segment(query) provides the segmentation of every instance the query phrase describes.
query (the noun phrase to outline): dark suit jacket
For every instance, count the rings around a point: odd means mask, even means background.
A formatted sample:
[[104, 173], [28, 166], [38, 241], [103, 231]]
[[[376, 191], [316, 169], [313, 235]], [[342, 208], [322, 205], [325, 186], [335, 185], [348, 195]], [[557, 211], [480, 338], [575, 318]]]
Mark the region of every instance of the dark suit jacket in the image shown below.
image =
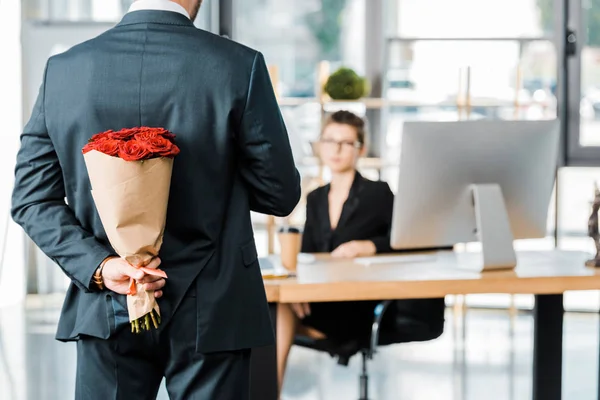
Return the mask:
[[[306, 220], [302, 244], [302, 252], [312, 253], [319, 252], [331, 252], [341, 244], [354, 240], [370, 240], [374, 242], [378, 253], [403, 252], [391, 250], [390, 239], [393, 210], [394, 196], [386, 182], [367, 180], [357, 172], [336, 229], [332, 231], [330, 223], [328, 194], [331, 186], [325, 185], [315, 190], [307, 196]], [[435, 299], [413, 299], [394, 301], [387, 312], [383, 322], [383, 330], [386, 334], [385, 344], [400, 341], [430, 340], [442, 334], [444, 325], [444, 298]], [[373, 316], [360, 323], [371, 325]], [[452, 248], [445, 247], [440, 249], [448, 250]]]
[[394, 196], [386, 182], [367, 180], [357, 172], [335, 230], [331, 229], [328, 197], [330, 188], [329, 184], [316, 189], [307, 196], [306, 219], [302, 243], [302, 252], [311, 253], [330, 252], [342, 244], [354, 240], [370, 240], [374, 242], [378, 253], [390, 252], [390, 233], [392, 217]]
[[108, 242], [90, 193], [90, 184], [81, 150], [91, 135], [104, 130], [138, 126], [161, 126], [176, 134], [181, 153], [175, 158], [164, 242], [160, 252], [163, 268], [169, 277], [159, 304], [166, 325], [191, 285], [197, 298], [197, 315], [189, 315], [189, 327], [197, 330], [197, 350], [201, 352], [230, 350], [271, 344], [274, 340], [251, 225], [250, 210], [282, 216], [293, 211], [300, 197], [300, 179], [294, 164], [287, 134], [270, 81], [263, 56], [254, 50], [195, 28], [190, 20], [179, 14], [165, 11], [136, 11], [126, 15], [116, 27], [99, 36], [49, 60], [40, 92], [31, 118], [24, 130], [17, 163], [11, 214], [39, 247], [65, 271], [72, 281], [64, 304], [57, 335], [58, 340], [74, 340], [85, 334], [106, 339], [116, 330], [112, 298], [125, 305], [124, 296], [95, 291], [90, 283], [94, 272], [103, 259], [114, 253]]

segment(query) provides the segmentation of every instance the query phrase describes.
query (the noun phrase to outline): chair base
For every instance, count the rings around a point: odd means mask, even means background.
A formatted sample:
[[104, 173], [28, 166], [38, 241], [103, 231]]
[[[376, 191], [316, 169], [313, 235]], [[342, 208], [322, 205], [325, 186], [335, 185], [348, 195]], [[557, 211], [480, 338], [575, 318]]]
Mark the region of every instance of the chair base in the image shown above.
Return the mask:
[[368, 395], [368, 379], [369, 381], [367, 366], [367, 359], [370, 358], [368, 352], [363, 350], [361, 351], [362, 355], [362, 372], [360, 376], [359, 385], [359, 391], [360, 395], [359, 400], [369, 400]]
[[361, 374], [360, 379], [360, 384], [359, 391], [360, 395], [359, 400], [369, 400], [368, 395], [368, 375]]

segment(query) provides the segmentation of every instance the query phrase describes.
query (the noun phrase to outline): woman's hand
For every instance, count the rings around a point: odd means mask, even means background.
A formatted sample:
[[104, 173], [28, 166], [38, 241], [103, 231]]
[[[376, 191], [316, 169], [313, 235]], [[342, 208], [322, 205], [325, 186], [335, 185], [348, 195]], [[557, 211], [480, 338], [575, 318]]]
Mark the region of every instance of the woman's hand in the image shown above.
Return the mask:
[[310, 305], [307, 303], [293, 303], [291, 304], [290, 304], [293, 311], [300, 320], [304, 319], [305, 317], [310, 315], [311, 311], [310, 309]]
[[358, 257], [371, 256], [376, 254], [376, 246], [372, 241], [368, 240], [364, 240], [362, 241], [353, 241], [347, 242], [341, 245], [334, 250], [331, 254], [332, 257], [337, 258], [353, 258]]

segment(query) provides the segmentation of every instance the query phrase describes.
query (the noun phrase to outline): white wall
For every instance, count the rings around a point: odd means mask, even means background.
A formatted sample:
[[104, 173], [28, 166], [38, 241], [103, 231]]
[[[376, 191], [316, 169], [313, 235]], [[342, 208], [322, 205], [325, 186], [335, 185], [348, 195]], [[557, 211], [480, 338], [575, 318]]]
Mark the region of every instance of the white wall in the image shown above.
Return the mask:
[[[0, 331], [0, 356], [5, 364], [0, 364], [0, 372], [5, 365], [4, 373], [0, 374], [0, 386], [7, 387], [12, 398], [26, 398], [27, 390], [25, 382], [25, 333], [23, 311], [20, 307], [5, 309], [1, 306], [12, 304], [18, 304], [24, 300], [26, 283], [24, 270], [23, 243], [21, 231], [9, 218], [10, 197], [13, 179], [12, 174], [21, 126], [21, 53], [20, 49], [21, 1], [16, 0], [0, 1], [0, 54], [4, 62], [0, 66], [0, 141], [2, 148], [0, 160], [0, 262], [2, 258], [2, 252], [5, 248], [4, 261], [0, 266]], [[4, 229], [9, 226], [8, 236]], [[11, 343], [10, 348], [6, 343]]]
[[28, 120], [41, 83], [43, 71], [47, 60], [50, 56], [67, 50], [77, 44], [90, 39], [102, 33], [114, 25], [110, 23], [57, 23], [57, 24], [32, 21], [24, 21], [22, 32], [23, 69], [24, 109], [24, 123]]
[[0, 53], [4, 61], [0, 67], [0, 138], [2, 145], [2, 157], [0, 157], [0, 261], [4, 250], [4, 261], [0, 267], [0, 305], [19, 302], [23, 300], [25, 295], [25, 280], [22, 235], [20, 229], [9, 219], [10, 198], [13, 180], [13, 171], [21, 126], [21, 54], [20, 47], [21, 1], [1, 1], [0, 6]]

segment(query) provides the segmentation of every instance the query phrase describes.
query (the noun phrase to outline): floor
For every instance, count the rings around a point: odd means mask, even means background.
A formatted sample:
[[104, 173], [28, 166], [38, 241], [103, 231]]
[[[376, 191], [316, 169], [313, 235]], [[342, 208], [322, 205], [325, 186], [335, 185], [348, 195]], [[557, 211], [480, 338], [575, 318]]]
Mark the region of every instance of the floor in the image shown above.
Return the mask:
[[[524, 400], [531, 398], [532, 333], [533, 323], [530, 313], [520, 313], [511, 319], [507, 311], [469, 309], [464, 319], [448, 309], [446, 331], [442, 337], [432, 342], [390, 346], [383, 349], [369, 365], [371, 375], [370, 394], [374, 400]], [[74, 345], [55, 342], [53, 337], [59, 310], [60, 299], [55, 298], [29, 299], [26, 307], [9, 307], [0, 309], [0, 399], [21, 400], [63, 400], [73, 398], [76, 357]], [[338, 366], [329, 356], [294, 347], [284, 389], [283, 400], [357, 399], [360, 358], [355, 357], [347, 368]], [[563, 398], [567, 400], [597, 400], [598, 336], [598, 314], [567, 313], [565, 321], [565, 342]], [[168, 399], [163, 388], [158, 399]]]

